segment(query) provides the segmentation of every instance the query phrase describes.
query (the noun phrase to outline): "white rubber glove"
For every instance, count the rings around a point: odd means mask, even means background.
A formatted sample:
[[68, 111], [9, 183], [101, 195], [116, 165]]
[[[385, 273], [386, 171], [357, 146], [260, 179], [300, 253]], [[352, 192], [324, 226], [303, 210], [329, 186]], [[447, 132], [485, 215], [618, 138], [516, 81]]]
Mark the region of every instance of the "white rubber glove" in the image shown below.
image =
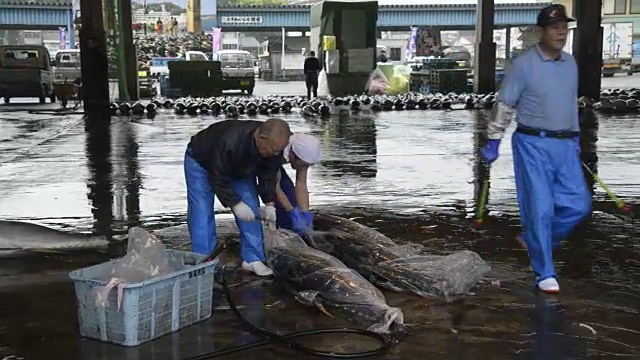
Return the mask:
[[254, 221], [256, 218], [255, 214], [249, 206], [243, 202], [239, 202], [239, 203], [233, 206], [232, 210], [235, 216], [244, 221]]
[[260, 209], [260, 215], [261, 219], [268, 223], [275, 223], [276, 221], [276, 211], [275, 207], [271, 206], [262, 206]]

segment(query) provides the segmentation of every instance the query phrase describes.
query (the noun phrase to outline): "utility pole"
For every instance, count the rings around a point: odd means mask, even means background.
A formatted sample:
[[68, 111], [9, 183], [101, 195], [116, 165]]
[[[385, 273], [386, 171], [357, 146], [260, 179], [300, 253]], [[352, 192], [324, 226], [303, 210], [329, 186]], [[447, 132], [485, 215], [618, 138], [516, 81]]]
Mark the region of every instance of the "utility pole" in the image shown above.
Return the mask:
[[131, 0], [118, 0], [118, 13], [119, 25], [118, 30], [119, 36], [119, 40], [122, 45], [125, 79], [125, 85], [127, 89], [128, 100], [138, 100], [139, 96], [137, 70], [138, 70], [136, 49], [133, 42], [132, 23], [132, 13]]
[[187, 0], [187, 31], [192, 34], [197, 34], [201, 32], [201, 0]]
[[106, 39], [103, 22], [102, 9], [102, 0], [80, 0], [81, 8], [81, 21], [79, 34], [81, 54], [82, 93], [85, 111], [89, 114], [94, 113], [105, 113], [109, 106], [109, 90], [108, 67]]

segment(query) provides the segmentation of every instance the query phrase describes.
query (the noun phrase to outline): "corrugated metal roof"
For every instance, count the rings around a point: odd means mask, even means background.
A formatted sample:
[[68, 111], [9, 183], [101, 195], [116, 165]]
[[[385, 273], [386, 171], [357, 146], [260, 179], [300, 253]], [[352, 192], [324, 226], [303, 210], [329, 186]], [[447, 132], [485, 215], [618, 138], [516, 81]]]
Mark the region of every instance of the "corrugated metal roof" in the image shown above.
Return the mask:
[[[450, 11], [444, 10], [422, 11], [383, 11], [379, 12], [377, 25], [381, 27], [410, 26], [472, 26], [477, 22], [475, 10], [462, 10]], [[526, 25], [535, 24], [538, 12], [537, 10], [517, 9], [510, 9], [495, 12], [494, 21], [495, 25]]]
[[[462, 9], [466, 8], [471, 9], [476, 9], [476, 4], [470, 3], [464, 4], [457, 3], [453, 4], [387, 4], [379, 5], [379, 9], [401, 9], [405, 8], [416, 9], [428, 9], [430, 10], [434, 8], [451, 9]], [[314, 5], [312, 4], [294, 4], [290, 5], [218, 5], [218, 9], [225, 11], [230, 10], [238, 10], [251, 9], [262, 10], [273, 9], [298, 11], [301, 9], [307, 9]], [[553, 3], [550, 1], [548, 2], [527, 2], [499, 3], [495, 4], [495, 9], [512, 8], [540, 9]]]
[[[473, 26], [476, 22], [476, 11], [474, 6], [447, 8], [416, 9], [412, 7], [406, 8], [396, 6], [391, 9], [379, 9], [377, 25], [381, 27], [424, 26]], [[307, 8], [294, 11], [289, 10], [279, 11], [272, 8], [267, 9], [263, 8], [250, 7], [243, 9], [225, 9], [217, 12], [217, 26], [225, 28], [270, 28], [289, 27], [302, 28], [309, 27], [310, 13]], [[538, 2], [536, 7], [497, 8], [494, 17], [496, 25], [526, 25], [535, 24], [539, 10], [546, 5]], [[221, 17], [260, 17], [262, 22], [245, 24], [223, 23]], [[202, 19], [203, 28], [207, 31], [216, 24], [212, 19]]]
[[72, 23], [72, 11], [68, 8], [39, 8], [15, 7], [7, 7], [3, 8], [0, 8], [0, 25], [31, 25], [54, 26], [67, 26], [67, 24]]
[[29, 7], [72, 7], [73, 5], [72, 0], [0, 0], [0, 6], [6, 6]]

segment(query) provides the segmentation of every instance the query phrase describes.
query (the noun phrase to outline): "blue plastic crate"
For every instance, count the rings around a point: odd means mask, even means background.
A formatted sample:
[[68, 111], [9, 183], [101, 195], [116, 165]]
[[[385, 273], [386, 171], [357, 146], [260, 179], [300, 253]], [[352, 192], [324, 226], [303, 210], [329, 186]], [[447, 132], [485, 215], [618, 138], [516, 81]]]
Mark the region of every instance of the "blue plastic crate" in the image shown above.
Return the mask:
[[124, 285], [120, 309], [118, 311], [117, 294], [117, 287], [110, 290], [107, 307], [96, 306], [96, 292], [108, 283], [95, 279], [104, 275], [105, 269], [109, 269], [112, 264], [116, 260], [71, 272], [69, 276], [74, 283], [78, 304], [78, 316], [81, 336], [126, 346], [136, 346], [211, 317], [214, 274], [217, 261], [198, 264], [205, 256], [193, 253], [173, 250], [167, 250], [170, 261], [187, 265], [194, 265], [179, 271], [138, 283]]

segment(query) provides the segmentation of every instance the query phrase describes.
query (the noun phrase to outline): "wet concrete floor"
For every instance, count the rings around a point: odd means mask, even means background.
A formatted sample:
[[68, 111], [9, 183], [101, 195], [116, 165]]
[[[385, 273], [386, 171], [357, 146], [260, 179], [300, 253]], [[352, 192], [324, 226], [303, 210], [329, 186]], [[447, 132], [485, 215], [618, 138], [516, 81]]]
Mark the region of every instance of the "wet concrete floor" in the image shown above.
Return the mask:
[[[490, 215], [480, 230], [474, 229], [472, 217], [478, 188], [475, 143], [483, 114], [469, 111], [410, 111], [382, 113], [376, 116], [310, 121], [295, 115], [287, 116], [293, 131], [310, 132], [322, 139], [324, 160], [313, 168], [309, 181], [313, 208], [355, 218], [399, 241], [420, 242], [437, 254], [463, 249], [475, 250], [494, 267], [492, 274], [464, 303], [444, 304], [410, 295], [386, 293], [389, 304], [403, 309], [411, 335], [384, 359], [603, 359], [640, 357], [639, 290], [640, 270], [637, 216], [639, 211], [640, 137], [636, 130], [640, 117], [598, 117], [598, 130], [586, 132], [585, 160], [596, 166], [604, 182], [633, 208], [632, 216], [621, 216], [597, 187], [594, 218], [556, 253], [556, 262], [563, 293], [557, 296], [543, 296], [533, 289], [527, 255], [512, 239], [519, 232], [509, 141], [501, 145], [501, 157], [491, 169]], [[189, 249], [185, 224], [186, 202], [182, 167], [183, 150], [190, 136], [216, 119], [161, 114], [154, 119], [113, 119], [111, 126], [83, 122], [81, 115], [58, 116], [5, 111], [0, 118], [0, 218], [35, 222], [63, 230], [123, 235], [129, 226], [139, 225], [156, 231], [169, 248]], [[0, 259], [0, 358], [105, 360], [110, 359], [180, 359], [256, 340], [234, 316], [219, 292], [212, 319], [131, 350], [78, 337], [74, 291], [67, 272], [101, 262], [117, 255], [84, 254], [71, 256], [53, 255], [28, 259]], [[245, 316], [256, 324], [281, 333], [346, 324], [296, 302], [275, 283], [246, 276], [233, 293]], [[360, 338], [324, 337], [306, 340], [312, 346], [344, 351], [364, 348], [370, 344]], [[226, 357], [230, 359], [283, 359], [292, 356], [288, 349], [268, 347]], [[227, 214], [218, 216], [221, 238], [238, 238]], [[292, 84], [269, 84], [264, 93], [286, 93]], [[224, 261], [238, 261], [233, 255]], [[16, 107], [0, 107], [0, 111]]]

